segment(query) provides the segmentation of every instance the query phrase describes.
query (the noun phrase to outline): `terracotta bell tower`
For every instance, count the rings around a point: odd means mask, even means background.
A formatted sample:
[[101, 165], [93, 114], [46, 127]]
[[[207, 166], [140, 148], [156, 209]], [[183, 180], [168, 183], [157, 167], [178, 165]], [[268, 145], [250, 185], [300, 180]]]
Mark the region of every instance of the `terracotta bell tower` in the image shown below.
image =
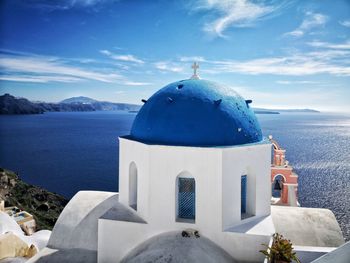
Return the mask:
[[290, 163], [286, 160], [285, 155], [286, 150], [281, 148], [277, 142], [276, 142], [270, 134], [269, 139], [272, 144], [273, 148], [273, 156], [271, 168], [272, 199], [271, 203], [276, 205], [299, 206], [297, 198], [298, 176], [297, 174], [293, 172], [293, 167], [288, 164]]

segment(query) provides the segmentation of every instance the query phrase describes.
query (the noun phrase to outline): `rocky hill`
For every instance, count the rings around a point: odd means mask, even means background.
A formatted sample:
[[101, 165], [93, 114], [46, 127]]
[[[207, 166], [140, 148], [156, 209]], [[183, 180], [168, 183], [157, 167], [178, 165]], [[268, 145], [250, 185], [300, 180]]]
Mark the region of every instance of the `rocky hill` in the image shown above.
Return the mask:
[[111, 111], [118, 110], [131, 111], [135, 111], [139, 110], [141, 106], [139, 105], [123, 103], [116, 103], [100, 101], [85, 97], [75, 97], [64, 100], [59, 103], [33, 102], [23, 98], [17, 98], [9, 94], [5, 94], [0, 97], [0, 114], [35, 114], [47, 112], [63, 112], [86, 111]]
[[46, 229], [52, 229], [58, 217], [67, 203], [69, 201], [57, 194], [52, 193], [42, 188], [32, 185], [26, 183], [21, 180], [18, 175], [11, 171], [0, 168], [0, 199], [5, 200], [5, 206], [16, 206], [22, 210], [26, 211], [33, 215], [37, 224], [37, 230]]
[[44, 110], [38, 105], [29, 101], [29, 100], [22, 98], [14, 98], [16, 97], [9, 95], [11, 94], [5, 94], [2, 96], [0, 96], [0, 114], [39, 114], [44, 112]]
[[94, 111], [96, 110], [92, 105], [88, 104], [79, 103], [71, 104], [55, 103], [35, 102], [31, 102], [24, 98], [17, 98], [9, 94], [5, 94], [0, 97], [0, 114], [38, 114], [46, 112], [59, 112], [82, 111]]
[[72, 97], [61, 101], [60, 103], [70, 104], [75, 103], [79, 103], [90, 104], [98, 102], [98, 101], [91, 98], [82, 96], [77, 96], [79, 97]]
[[71, 105], [83, 104], [84, 105], [90, 105], [94, 110], [105, 111], [126, 110], [124, 111], [136, 111], [140, 109], [142, 107], [139, 105], [124, 103], [116, 103], [105, 101], [98, 101], [88, 97], [80, 96], [78, 97], [74, 97], [66, 99], [60, 102], [60, 104]]

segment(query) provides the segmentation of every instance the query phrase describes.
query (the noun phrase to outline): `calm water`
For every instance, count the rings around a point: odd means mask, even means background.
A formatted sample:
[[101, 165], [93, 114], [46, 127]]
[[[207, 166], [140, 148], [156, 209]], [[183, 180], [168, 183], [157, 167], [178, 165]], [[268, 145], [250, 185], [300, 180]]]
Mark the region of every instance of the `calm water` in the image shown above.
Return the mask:
[[[118, 187], [117, 179], [118, 167], [118, 136], [128, 134], [135, 114], [122, 112], [98, 112], [76, 113], [48, 113], [41, 115], [34, 115], [0, 116], [0, 166], [16, 171], [27, 182], [44, 187], [51, 191], [59, 193], [67, 197], [71, 197], [80, 189], [88, 189], [112, 191], [117, 191]], [[272, 134], [286, 151], [287, 158], [294, 167], [299, 176], [299, 202], [306, 207], [320, 207], [332, 209], [341, 225], [344, 235], [349, 239], [350, 233], [350, 115], [310, 114], [282, 114], [280, 115], [258, 115], [263, 131], [265, 135]]]

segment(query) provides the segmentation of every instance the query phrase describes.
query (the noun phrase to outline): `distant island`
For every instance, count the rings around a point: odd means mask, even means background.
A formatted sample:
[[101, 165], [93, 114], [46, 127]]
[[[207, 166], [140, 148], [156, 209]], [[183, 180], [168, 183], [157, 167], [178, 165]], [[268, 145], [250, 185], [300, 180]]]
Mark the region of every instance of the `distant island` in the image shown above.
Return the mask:
[[257, 114], [272, 114], [289, 113], [287, 112], [294, 113], [319, 113], [321, 112], [313, 109], [271, 109], [257, 108], [253, 108], [254, 112]]
[[[91, 98], [82, 96], [69, 98], [57, 103], [37, 102], [28, 101], [28, 99], [15, 97], [9, 94], [0, 95], [0, 114], [41, 114], [45, 112], [74, 112], [81, 111], [79, 112], [98, 111], [115, 111], [119, 110], [126, 111], [133, 113], [137, 113], [141, 107], [141, 105], [122, 103], [117, 103], [95, 100]], [[317, 113], [320, 112], [312, 109], [275, 109], [253, 108], [254, 112], [257, 114], [279, 114], [282, 112], [313, 113]]]
[[0, 114], [40, 114], [46, 112], [60, 112], [93, 111], [113, 111], [117, 110], [130, 111], [138, 111], [141, 106], [139, 105], [124, 103], [115, 103], [102, 101], [98, 101], [87, 97], [75, 97], [64, 100], [58, 103], [36, 102], [32, 102], [27, 99], [23, 98], [17, 98], [9, 94], [5, 94], [0, 97]]

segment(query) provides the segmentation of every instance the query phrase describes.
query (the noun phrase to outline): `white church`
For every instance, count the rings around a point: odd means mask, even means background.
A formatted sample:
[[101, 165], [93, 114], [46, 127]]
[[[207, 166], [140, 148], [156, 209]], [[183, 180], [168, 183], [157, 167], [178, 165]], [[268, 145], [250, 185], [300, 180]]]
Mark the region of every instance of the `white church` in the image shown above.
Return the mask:
[[119, 193], [87, 191], [77, 193], [62, 212], [54, 228], [47, 246], [27, 262], [96, 262], [101, 263], [124, 262], [264, 262], [264, 256], [258, 251], [264, 248], [261, 244], [269, 244], [273, 232], [281, 233], [292, 241], [299, 256], [309, 262], [341, 246], [344, 242], [339, 226], [332, 212], [325, 209], [271, 206], [271, 142], [263, 137], [261, 129], [254, 113], [250, 106], [252, 100], [245, 100], [230, 87], [200, 79], [197, 74], [197, 65], [194, 63], [194, 74], [190, 79], [182, 80], [167, 85], [145, 101], [134, 121], [130, 134], [119, 138]]

